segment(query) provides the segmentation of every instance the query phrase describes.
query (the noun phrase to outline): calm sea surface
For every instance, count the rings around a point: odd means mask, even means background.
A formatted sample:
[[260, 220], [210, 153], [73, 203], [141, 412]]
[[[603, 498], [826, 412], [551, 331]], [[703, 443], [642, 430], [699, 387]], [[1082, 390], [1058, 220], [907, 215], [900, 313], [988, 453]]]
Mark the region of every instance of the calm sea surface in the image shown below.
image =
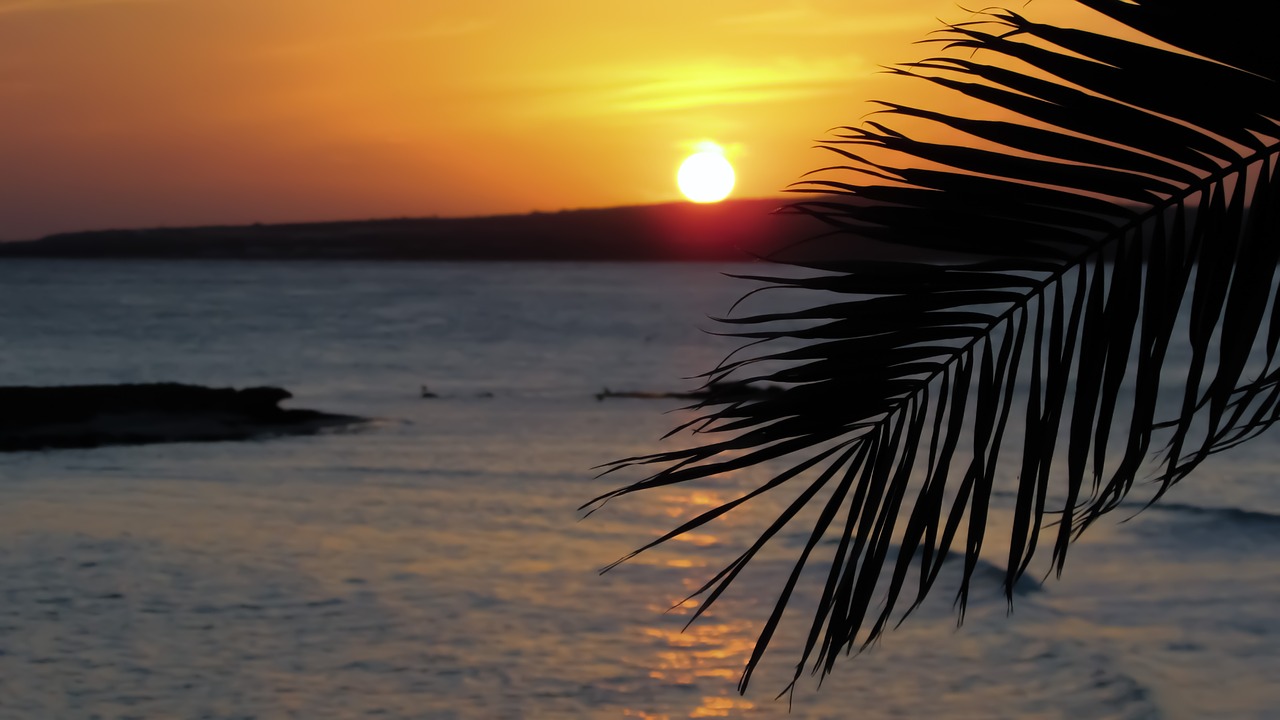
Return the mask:
[[[0, 385], [177, 381], [219, 386], [281, 385], [295, 393], [290, 405], [377, 418], [357, 431], [239, 443], [178, 444], [0, 455], [0, 718], [624, 718], [785, 717], [788, 701], [773, 699], [788, 681], [799, 629], [780, 640], [745, 698], [734, 689], [779, 579], [808, 536], [802, 526], [784, 534], [721, 604], [682, 633], [689, 609], [668, 609], [742, 550], [789, 497], [782, 497], [599, 576], [597, 568], [763, 477], [762, 471], [626, 498], [583, 520], [576, 506], [625, 478], [594, 479], [593, 465], [658, 448], [679, 401], [595, 400], [598, 390], [689, 390], [686, 377], [710, 368], [734, 344], [701, 332], [748, 287], [709, 265], [192, 263], [6, 261], [0, 265]], [[1064, 579], [1029, 583], [1008, 617], [996, 563], [981, 569], [988, 580], [957, 631], [946, 588], [871, 651], [843, 662], [821, 686], [807, 678], [794, 695], [790, 718], [1280, 718], [1280, 445], [1266, 436], [1206, 465], [1156, 507], [1123, 524], [1121, 513], [1096, 525], [1072, 552]], [[796, 599], [800, 617], [821, 589], [809, 586]], [[420, 399], [424, 383], [441, 397]]]

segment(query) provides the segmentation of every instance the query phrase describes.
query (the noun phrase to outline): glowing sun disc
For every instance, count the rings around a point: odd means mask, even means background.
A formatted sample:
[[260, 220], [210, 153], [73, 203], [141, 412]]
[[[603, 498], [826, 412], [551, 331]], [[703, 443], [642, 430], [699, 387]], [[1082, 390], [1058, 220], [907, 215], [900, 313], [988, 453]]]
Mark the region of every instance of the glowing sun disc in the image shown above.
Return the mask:
[[681, 191], [689, 200], [699, 203], [709, 203], [721, 201], [730, 194], [735, 182], [735, 174], [731, 165], [720, 152], [713, 150], [703, 150], [691, 155], [682, 162], [677, 174], [677, 184]]

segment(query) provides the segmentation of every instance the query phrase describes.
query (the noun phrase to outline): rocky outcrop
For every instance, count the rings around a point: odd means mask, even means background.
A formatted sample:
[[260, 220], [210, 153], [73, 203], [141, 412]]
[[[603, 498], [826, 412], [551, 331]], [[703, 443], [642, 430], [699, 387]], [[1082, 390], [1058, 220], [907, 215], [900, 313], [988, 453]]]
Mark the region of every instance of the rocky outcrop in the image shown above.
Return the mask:
[[735, 402], [747, 402], [759, 400], [778, 394], [782, 391], [782, 387], [741, 381], [723, 381], [711, 383], [693, 391], [683, 392], [659, 391], [637, 391], [633, 390], [615, 391], [606, 387], [600, 392], [595, 394], [596, 401], [601, 401], [608, 398], [659, 399], [670, 398], [699, 400], [706, 404], [723, 404]]
[[279, 408], [280, 402], [293, 396], [287, 391], [276, 387], [214, 388], [174, 383], [32, 387], [0, 387], [0, 451], [94, 447], [108, 445], [172, 442], [244, 440], [265, 436], [312, 433], [328, 428], [363, 422], [363, 418], [307, 410]]

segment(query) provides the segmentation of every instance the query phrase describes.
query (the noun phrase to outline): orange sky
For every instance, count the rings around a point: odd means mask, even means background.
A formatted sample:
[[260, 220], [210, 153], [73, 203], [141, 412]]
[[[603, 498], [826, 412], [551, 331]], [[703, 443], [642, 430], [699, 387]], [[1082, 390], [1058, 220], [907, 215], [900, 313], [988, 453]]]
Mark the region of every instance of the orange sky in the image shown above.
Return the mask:
[[926, 51], [909, 45], [945, 20], [966, 19], [953, 0], [649, 0], [629, 3], [565, 0], [0, 0], [0, 238], [15, 239], [74, 229], [430, 215], [465, 215], [660, 202], [679, 198], [673, 176], [679, 160], [701, 140], [724, 144], [739, 174], [735, 197], [770, 195], [827, 159], [809, 147], [833, 125], [857, 121], [891, 81], [876, 74], [877, 66], [916, 58]]

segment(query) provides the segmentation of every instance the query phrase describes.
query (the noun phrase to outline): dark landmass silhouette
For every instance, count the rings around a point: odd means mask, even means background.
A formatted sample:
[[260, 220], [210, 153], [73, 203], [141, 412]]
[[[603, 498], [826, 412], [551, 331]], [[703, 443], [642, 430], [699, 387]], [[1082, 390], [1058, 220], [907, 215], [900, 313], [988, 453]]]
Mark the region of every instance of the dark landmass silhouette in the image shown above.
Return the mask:
[[787, 201], [780, 199], [748, 199], [701, 205], [688, 202], [468, 218], [431, 218], [92, 231], [56, 234], [34, 241], [0, 243], [0, 257], [178, 259], [433, 260], [742, 261], [791, 248], [825, 232], [826, 228], [809, 216], [773, 213]]
[[279, 435], [306, 434], [366, 421], [362, 418], [300, 409], [281, 409], [277, 404], [293, 395], [282, 388], [260, 387], [241, 389], [207, 387], [174, 383], [34, 387], [28, 386], [0, 387], [0, 452], [176, 442], [244, 440]]

